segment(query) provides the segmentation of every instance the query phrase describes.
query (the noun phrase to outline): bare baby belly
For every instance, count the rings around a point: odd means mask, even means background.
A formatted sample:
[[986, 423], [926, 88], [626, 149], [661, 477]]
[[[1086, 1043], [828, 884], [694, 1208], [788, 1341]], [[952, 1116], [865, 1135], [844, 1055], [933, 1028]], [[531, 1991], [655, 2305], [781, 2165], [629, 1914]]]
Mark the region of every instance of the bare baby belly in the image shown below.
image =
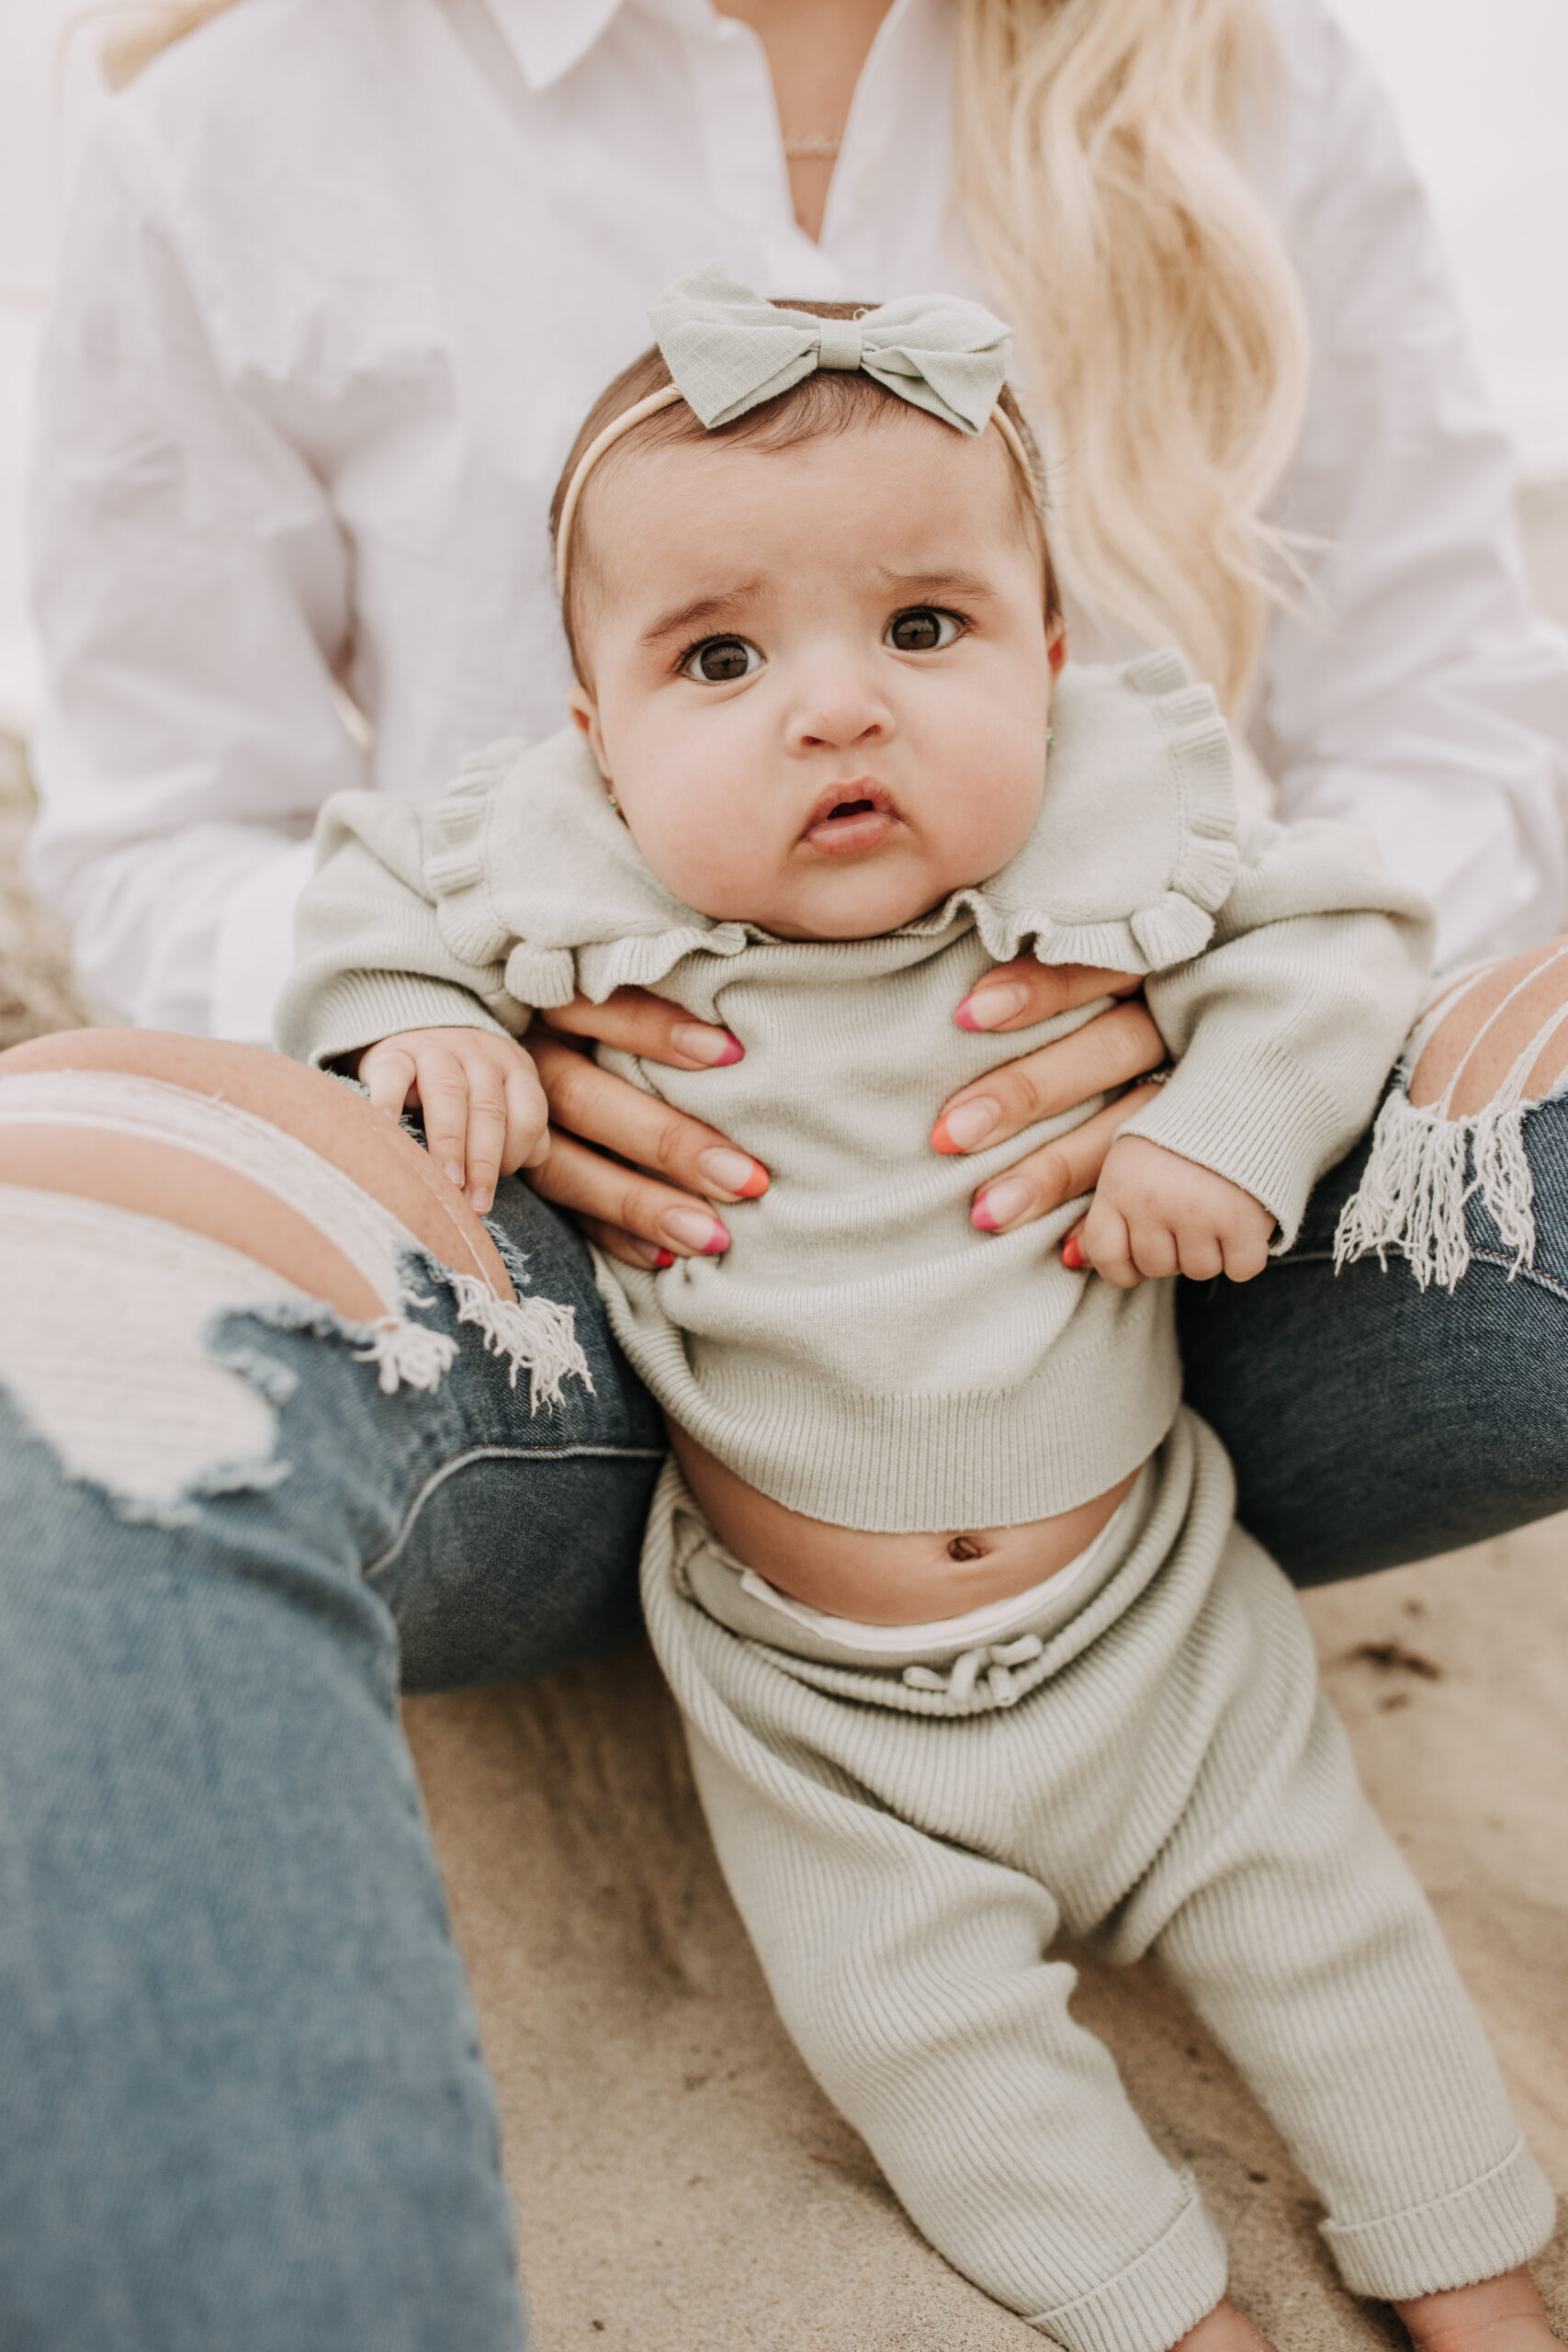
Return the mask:
[[1062, 1514], [1017, 1526], [886, 1534], [842, 1528], [795, 1512], [756, 1491], [671, 1422], [671, 1440], [688, 1484], [720, 1540], [734, 1555], [786, 1595], [816, 1610], [869, 1624], [921, 1624], [939, 1622], [1029, 1590], [1069, 1565], [1105, 1527], [1134, 1483], [1136, 1468], [1104, 1493]]

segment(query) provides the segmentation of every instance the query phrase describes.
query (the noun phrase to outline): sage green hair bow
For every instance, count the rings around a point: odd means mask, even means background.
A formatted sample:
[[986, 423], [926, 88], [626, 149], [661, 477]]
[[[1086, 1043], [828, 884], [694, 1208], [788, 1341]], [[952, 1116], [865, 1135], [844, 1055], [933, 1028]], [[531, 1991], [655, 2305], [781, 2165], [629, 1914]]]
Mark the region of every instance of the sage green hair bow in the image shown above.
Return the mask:
[[767, 302], [714, 261], [666, 288], [649, 314], [658, 345], [680, 392], [705, 427], [722, 426], [818, 369], [862, 370], [894, 393], [969, 435], [984, 431], [1006, 379], [1012, 335], [1000, 320], [976, 303], [941, 295], [910, 296], [888, 302], [850, 320], [827, 320]]

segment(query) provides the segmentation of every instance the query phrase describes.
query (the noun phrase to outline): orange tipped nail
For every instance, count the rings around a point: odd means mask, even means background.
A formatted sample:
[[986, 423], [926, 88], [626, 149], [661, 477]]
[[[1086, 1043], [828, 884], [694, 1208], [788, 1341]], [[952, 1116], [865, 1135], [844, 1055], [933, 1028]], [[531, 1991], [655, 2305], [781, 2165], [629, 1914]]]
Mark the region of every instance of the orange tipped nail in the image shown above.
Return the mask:
[[945, 1115], [937, 1122], [931, 1137], [932, 1147], [938, 1153], [950, 1156], [957, 1156], [962, 1148], [951, 1136]]
[[1062, 1262], [1070, 1270], [1081, 1270], [1085, 1264], [1079, 1237], [1075, 1233], [1069, 1235], [1064, 1242], [1060, 1253]]

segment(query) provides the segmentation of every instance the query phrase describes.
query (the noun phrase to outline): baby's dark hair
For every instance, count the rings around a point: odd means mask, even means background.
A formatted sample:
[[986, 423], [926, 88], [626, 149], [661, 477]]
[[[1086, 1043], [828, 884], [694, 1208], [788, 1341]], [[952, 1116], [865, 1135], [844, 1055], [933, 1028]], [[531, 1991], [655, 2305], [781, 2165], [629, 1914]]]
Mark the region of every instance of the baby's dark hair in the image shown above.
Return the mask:
[[[645, 419], [600, 459], [588, 479], [591, 487], [626, 458], [659, 447], [723, 441], [749, 444], [770, 453], [886, 419], [900, 422], [921, 413], [862, 371], [819, 369], [722, 427], [706, 428], [684, 401], [676, 401]], [[552, 548], [556, 546], [566, 494], [583, 453], [604, 428], [644, 398], [669, 386], [673, 379], [656, 345], [640, 354], [600, 395], [580, 428], [555, 489], [548, 514]], [[1040, 547], [1045, 620], [1049, 626], [1060, 619], [1060, 597], [1045, 531], [1043, 474], [1036, 442], [1010, 387], [1004, 386], [997, 402], [1018, 434], [1030, 460], [1030, 480], [1010, 460], [1020, 526]], [[562, 603], [563, 625], [577, 678], [589, 686], [582, 650], [583, 594], [595, 579], [591, 539], [580, 503], [570, 529], [570, 550]], [[864, 315], [865, 304], [793, 300], [774, 304], [825, 319], [848, 320]]]

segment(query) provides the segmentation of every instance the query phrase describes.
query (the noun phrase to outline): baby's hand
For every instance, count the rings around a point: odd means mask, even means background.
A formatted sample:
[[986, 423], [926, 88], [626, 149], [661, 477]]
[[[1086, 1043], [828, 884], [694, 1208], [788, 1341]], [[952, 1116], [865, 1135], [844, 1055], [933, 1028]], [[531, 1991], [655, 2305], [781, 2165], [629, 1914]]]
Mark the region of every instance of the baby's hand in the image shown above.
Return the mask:
[[1064, 1246], [1064, 1261], [1090, 1268], [1117, 1287], [1133, 1288], [1144, 1278], [1180, 1274], [1204, 1280], [1223, 1272], [1235, 1282], [1251, 1279], [1264, 1269], [1276, 1224], [1272, 1214], [1250, 1194], [1221, 1175], [1142, 1137], [1123, 1136], [1112, 1142], [1088, 1216]]
[[396, 1118], [406, 1106], [423, 1108], [427, 1148], [481, 1216], [491, 1206], [498, 1176], [539, 1164], [548, 1152], [547, 1107], [530, 1057], [515, 1040], [476, 1028], [452, 1027], [397, 1033], [365, 1050], [356, 1071], [373, 1103]]

